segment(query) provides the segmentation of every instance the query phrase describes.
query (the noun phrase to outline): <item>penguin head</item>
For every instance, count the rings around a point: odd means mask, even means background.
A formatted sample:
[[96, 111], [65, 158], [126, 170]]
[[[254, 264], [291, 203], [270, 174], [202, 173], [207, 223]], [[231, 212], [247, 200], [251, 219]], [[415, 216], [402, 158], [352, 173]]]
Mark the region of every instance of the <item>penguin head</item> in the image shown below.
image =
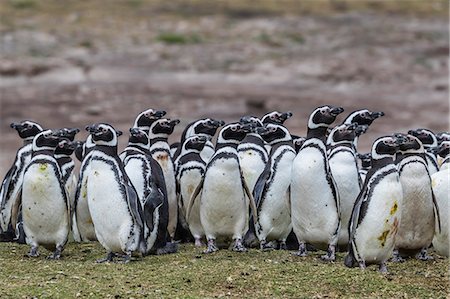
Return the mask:
[[362, 109], [354, 111], [348, 115], [343, 124], [347, 124], [356, 123], [359, 125], [365, 125], [370, 126], [374, 120], [380, 117], [384, 116], [384, 112], [373, 112], [367, 109]]
[[335, 107], [328, 105], [324, 105], [326, 106], [321, 106], [315, 109], [311, 114], [308, 121], [308, 129], [316, 129], [321, 127], [324, 128], [328, 128], [335, 120], [337, 116], [345, 110], [341, 107]]
[[51, 130], [46, 130], [39, 133], [33, 138], [33, 142], [32, 147], [33, 151], [49, 150], [54, 151], [58, 145], [58, 144], [61, 140], [61, 138], [57, 136], [56, 132], [55, 132]]
[[306, 140], [306, 139], [307, 138], [294, 135], [291, 135], [293, 144], [296, 152], [297, 154], [301, 148]]
[[437, 139], [439, 144], [444, 141], [450, 141], [450, 133], [448, 132], [441, 132], [437, 134], [436, 133], [436, 137]]
[[210, 136], [206, 135], [194, 135], [196, 136], [192, 136], [186, 139], [183, 145], [183, 149], [186, 150], [194, 150], [200, 152], [202, 151], [206, 143], [210, 140]]
[[219, 135], [217, 141], [218, 144], [231, 143], [236, 145], [245, 137], [247, 133], [249, 133], [253, 130], [253, 126], [251, 124], [231, 123], [226, 125], [220, 130]]
[[368, 126], [366, 125], [361, 125], [361, 126], [356, 123], [351, 123], [353, 124], [345, 124], [339, 125], [333, 128], [329, 134], [327, 142], [328, 144], [333, 145], [341, 143], [352, 143], [355, 138], [356, 137], [360, 135], [367, 130]]
[[138, 127], [144, 130], [149, 130], [154, 121], [163, 117], [166, 113], [166, 111], [160, 110], [148, 109], [138, 114], [138, 115], [135, 120], [133, 127]]
[[24, 121], [16, 123], [12, 123], [11, 122], [10, 127], [16, 130], [21, 138], [27, 140], [31, 140], [39, 133], [43, 131], [43, 128], [37, 123], [33, 121], [28, 120], [24, 120]]
[[429, 148], [434, 148], [438, 146], [438, 140], [435, 134], [430, 130], [422, 128], [418, 129], [414, 130], [410, 130], [409, 129], [408, 134], [412, 135], [418, 138], [422, 143], [424, 147]]
[[282, 113], [277, 111], [273, 111], [273, 112], [266, 113], [261, 119], [262, 123], [266, 124], [269, 123], [278, 124], [282, 124], [293, 115], [290, 111]]
[[413, 153], [424, 153], [424, 148], [422, 142], [416, 137], [410, 134], [406, 134], [398, 133], [394, 135], [399, 138], [399, 149], [402, 154]]
[[117, 146], [118, 142], [118, 138], [122, 133], [122, 132], [114, 129], [111, 125], [104, 123], [97, 123], [86, 127], [86, 130], [89, 132], [93, 142], [97, 145], [110, 146]]
[[75, 148], [74, 153], [75, 151], [75, 157], [81, 162], [83, 158], [84, 144], [86, 143], [82, 141], [75, 141], [74, 144]]
[[214, 136], [218, 128], [224, 125], [226, 123], [225, 122], [221, 120], [217, 120], [209, 118], [204, 118], [206, 119], [201, 119], [196, 121], [192, 126], [191, 131], [189, 135], [190, 136], [198, 134], [205, 134], [210, 136]]
[[397, 135], [393, 136], [386, 136], [380, 137], [373, 142], [371, 154], [372, 160], [379, 160], [385, 158], [390, 158], [394, 159], [395, 154], [396, 154], [399, 149], [399, 142], [402, 142], [403, 136]]
[[357, 157], [361, 160], [361, 164], [362, 168], [370, 168], [371, 164], [371, 153], [365, 153], [363, 154], [357, 153]]
[[56, 133], [59, 137], [66, 138], [71, 141], [74, 141], [75, 135], [80, 132], [80, 129], [76, 128], [63, 128], [59, 130]]
[[246, 115], [247, 116], [242, 116], [239, 122], [243, 124], [252, 124], [256, 127], [263, 127], [263, 123], [262, 122], [258, 117]]
[[442, 141], [437, 150], [437, 153], [440, 157], [445, 158], [450, 155], [450, 141]]
[[180, 120], [176, 119], [173, 120], [165, 118], [160, 118], [162, 119], [155, 120], [151, 126], [150, 127], [150, 133], [154, 135], [158, 135], [162, 134], [167, 136], [173, 133], [175, 126], [180, 123]]
[[145, 145], [143, 146], [148, 146], [149, 142], [148, 134], [143, 130], [139, 128], [130, 128], [129, 130], [130, 132], [129, 143], [140, 144]]
[[[65, 155], [71, 155], [74, 151], [76, 149], [77, 143], [75, 142], [73, 142], [68, 139], [64, 138], [65, 139], [61, 139], [58, 144], [54, 151], [55, 155], [60, 155], [58, 154]], [[56, 134], [59, 138], [59, 132], [56, 132]]]
[[265, 141], [270, 144], [275, 144], [281, 142], [289, 141], [293, 140], [288, 130], [283, 126], [279, 124], [270, 123], [266, 123], [264, 129], [264, 130], [257, 129], [260, 135], [264, 140]]

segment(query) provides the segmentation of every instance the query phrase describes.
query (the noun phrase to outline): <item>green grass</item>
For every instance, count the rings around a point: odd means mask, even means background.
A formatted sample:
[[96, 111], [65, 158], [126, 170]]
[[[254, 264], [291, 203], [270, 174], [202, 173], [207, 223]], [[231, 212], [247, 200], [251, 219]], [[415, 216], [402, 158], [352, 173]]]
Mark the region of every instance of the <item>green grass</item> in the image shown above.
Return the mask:
[[435, 261], [425, 262], [412, 260], [399, 264], [389, 264], [390, 275], [381, 275], [373, 265], [364, 271], [346, 268], [343, 264], [343, 255], [339, 253], [337, 263], [327, 264], [319, 260], [320, 252], [313, 253], [307, 258], [294, 257], [287, 251], [261, 252], [257, 250], [251, 250], [246, 253], [235, 253], [224, 249], [212, 255], [205, 255], [191, 245], [182, 245], [178, 254], [137, 258], [128, 264], [109, 263], [96, 265], [95, 260], [104, 256], [104, 251], [99, 244], [69, 244], [63, 253], [62, 259], [58, 261], [45, 260], [45, 255], [50, 254], [43, 248], [41, 252], [41, 257], [33, 259], [24, 256], [28, 250], [28, 246], [15, 244], [1, 243], [0, 249], [0, 293], [2, 298], [29, 298], [33, 297], [44, 298], [132, 298], [154, 297], [187, 298], [210, 297], [270, 297], [321, 298], [325, 297], [420, 298], [446, 298], [448, 290], [448, 260], [435, 256]]
[[157, 36], [155, 40], [168, 44], [184, 44], [201, 43], [202, 39], [199, 35], [194, 33], [190, 34], [183, 34], [168, 32], [164, 33], [162, 33]]

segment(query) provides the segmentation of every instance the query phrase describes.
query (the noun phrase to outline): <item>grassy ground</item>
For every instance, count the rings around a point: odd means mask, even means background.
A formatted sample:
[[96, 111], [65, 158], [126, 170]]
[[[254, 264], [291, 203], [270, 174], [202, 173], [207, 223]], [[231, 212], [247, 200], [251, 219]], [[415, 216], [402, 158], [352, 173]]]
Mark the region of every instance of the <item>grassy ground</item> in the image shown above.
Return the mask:
[[69, 244], [63, 254], [63, 258], [59, 261], [46, 260], [47, 251], [42, 248], [41, 257], [34, 259], [24, 257], [29, 248], [24, 245], [1, 243], [0, 251], [0, 297], [23, 298], [69, 298], [73, 297], [108, 298], [176, 297], [183, 298], [210, 297], [293, 297], [318, 298], [331, 297], [414, 298], [445, 298], [448, 294], [448, 260], [435, 256], [435, 260], [428, 262], [412, 260], [399, 264], [388, 264], [390, 275], [381, 275], [373, 265], [364, 271], [346, 268], [343, 264], [343, 255], [339, 254], [335, 264], [327, 264], [319, 260], [320, 252], [313, 253], [307, 258], [296, 257], [285, 251], [262, 252], [255, 250], [245, 253], [236, 253], [226, 250], [222, 250], [212, 255], [205, 255], [191, 245], [182, 245], [178, 254], [162, 256], [151, 256], [134, 260], [128, 264], [97, 264], [93, 261], [104, 256], [104, 252], [99, 244]]

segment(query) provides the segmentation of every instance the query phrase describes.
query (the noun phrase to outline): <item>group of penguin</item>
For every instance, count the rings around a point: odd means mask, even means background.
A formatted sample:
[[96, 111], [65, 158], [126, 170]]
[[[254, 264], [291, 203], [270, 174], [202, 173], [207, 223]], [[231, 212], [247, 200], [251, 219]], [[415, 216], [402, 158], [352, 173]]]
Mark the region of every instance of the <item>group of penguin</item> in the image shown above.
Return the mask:
[[[3, 241], [16, 241], [30, 245], [29, 256], [39, 256], [38, 247], [42, 246], [53, 252], [49, 258], [59, 259], [71, 232], [76, 242], [97, 241], [107, 250], [107, 257], [97, 262], [113, 261], [117, 258], [127, 263], [133, 255], [176, 253], [178, 240], [193, 240], [196, 246], [207, 246], [205, 253], [217, 252], [220, 244], [229, 244], [232, 250], [241, 252], [258, 245], [261, 250], [298, 248], [296, 255], [306, 256], [309, 250], [327, 250], [322, 260], [334, 262], [336, 250], [349, 251], [344, 260], [345, 266], [366, 268], [366, 264], [378, 264], [382, 272], [387, 272], [386, 263], [391, 257], [395, 262], [414, 255], [419, 259], [428, 260], [427, 247], [433, 246], [438, 255], [449, 256], [448, 223], [448, 205], [450, 189], [450, 133], [444, 132], [436, 135], [431, 130], [421, 129], [380, 137], [374, 141], [370, 154], [357, 153], [357, 139], [383, 113], [360, 109], [349, 114], [341, 124], [331, 126], [344, 108], [325, 105], [317, 108], [309, 115], [306, 138], [291, 135], [284, 123], [293, 113], [270, 112], [261, 117], [243, 116], [239, 122], [229, 123], [209, 118], [199, 119], [187, 125], [179, 142], [169, 145], [168, 139], [180, 121], [164, 118], [166, 112], [152, 109], [145, 110], [137, 116], [129, 133], [128, 146], [118, 154], [118, 137], [123, 134], [108, 123], [98, 123], [85, 127], [89, 134], [84, 142], [74, 140], [79, 129], [69, 128], [45, 130], [37, 123], [29, 120], [11, 124], [24, 142], [3, 181], [0, 192], [0, 235]], [[73, 152], [81, 164], [78, 176], [74, 172]]]

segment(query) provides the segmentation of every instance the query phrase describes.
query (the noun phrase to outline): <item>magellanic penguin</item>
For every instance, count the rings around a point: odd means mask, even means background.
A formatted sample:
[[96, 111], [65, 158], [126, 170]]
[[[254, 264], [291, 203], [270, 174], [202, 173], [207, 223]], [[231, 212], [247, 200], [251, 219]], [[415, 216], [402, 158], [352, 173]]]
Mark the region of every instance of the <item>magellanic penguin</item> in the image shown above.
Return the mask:
[[353, 144], [355, 138], [367, 130], [367, 125], [360, 126], [356, 123], [351, 124], [345, 124], [339, 125], [332, 129], [327, 139], [328, 149], [328, 159], [331, 172], [336, 184], [340, 205], [341, 226], [339, 231], [338, 242], [339, 248], [346, 250], [348, 245], [349, 238], [348, 233], [348, 225], [354, 204], [362, 186], [362, 182], [359, 173], [356, 151]]
[[392, 136], [379, 137], [373, 144], [371, 153], [372, 159], [372, 167], [367, 174], [364, 184], [357, 198], [353, 208], [349, 225], [349, 235], [350, 237], [348, 247], [349, 252], [345, 258], [344, 262], [347, 267], [353, 267], [358, 266], [363, 269], [369, 264], [380, 264], [380, 272], [387, 272], [386, 262], [390, 257], [393, 251], [399, 224], [401, 220], [401, 213], [400, 209], [403, 196], [402, 189], [397, 168], [394, 159], [395, 155], [398, 150], [398, 139]]
[[203, 246], [202, 239], [205, 235], [200, 218], [200, 200], [196, 198], [190, 213], [190, 218], [186, 220], [186, 208], [188, 207], [189, 201], [195, 189], [203, 179], [206, 167], [205, 161], [201, 158], [200, 154], [209, 138], [204, 135], [195, 135], [186, 139], [182, 146], [181, 152], [179, 156], [179, 162], [176, 175], [177, 179], [177, 188], [179, 196], [178, 202], [180, 207], [180, 212], [184, 216], [180, 218], [185, 220], [187, 225], [195, 241], [195, 246]]
[[435, 151], [438, 146], [438, 140], [435, 134], [430, 130], [421, 128], [414, 130], [408, 130], [408, 134], [412, 135], [418, 138], [422, 143], [425, 150], [426, 161], [428, 166], [428, 170], [431, 175], [438, 171], [439, 169], [437, 158]]
[[307, 256], [306, 243], [309, 243], [319, 248], [328, 248], [327, 253], [322, 259], [333, 262], [335, 258], [335, 248], [337, 243], [340, 224], [339, 198], [333, 178], [329, 167], [325, 142], [325, 136], [328, 128], [334, 121], [337, 115], [343, 112], [343, 108], [325, 105], [315, 109], [309, 117], [307, 139], [300, 150], [293, 162], [291, 185], [291, 215], [294, 232], [299, 242], [299, 251], [295, 254], [302, 256]]
[[268, 123], [263, 129], [259, 129], [264, 140], [272, 147], [268, 163], [258, 179], [253, 192], [258, 211], [255, 230], [259, 240], [261, 250], [271, 249], [266, 242], [270, 241], [278, 241], [280, 249], [286, 249], [286, 239], [292, 229], [290, 214], [290, 197], [289, 188], [291, 181], [292, 162], [296, 155], [289, 132], [284, 126], [276, 124]]
[[81, 164], [79, 172], [78, 181], [75, 193], [74, 202], [72, 209], [72, 230], [75, 241], [79, 242], [96, 241], [97, 239], [94, 228], [88, 205], [87, 187], [89, 164], [91, 160], [91, 155], [95, 145], [90, 134], [83, 145]]
[[19, 123], [13, 123], [9, 126], [16, 130], [19, 136], [23, 141], [23, 146], [17, 150], [14, 162], [3, 179], [0, 191], [0, 241], [13, 241], [15, 237], [15, 229], [11, 223], [11, 210], [19, 196], [19, 191], [22, 186], [23, 176], [25, 169], [28, 165], [31, 159], [32, 151], [32, 142], [34, 137], [44, 129], [36, 122], [26, 120]]
[[176, 245], [166, 243], [169, 238], [167, 231], [169, 217], [169, 211], [166, 187], [163, 172], [160, 165], [152, 157], [149, 150], [149, 145], [150, 141], [146, 132], [138, 128], [131, 128], [128, 146], [125, 150], [126, 154], [124, 161], [124, 168], [130, 180], [135, 188], [144, 212], [144, 237], [146, 245], [146, 250], [145, 254], [154, 253], [159, 254], [168, 253], [172, 253], [176, 251]]
[[170, 151], [170, 147], [168, 143], [168, 136], [173, 133], [175, 126], [181, 122], [177, 119], [173, 120], [163, 118], [155, 121], [150, 127], [148, 135], [150, 142], [150, 155], [158, 162], [162, 169], [166, 186], [169, 209], [169, 216], [168, 231], [171, 238], [174, 238], [178, 217], [178, 207], [176, 191], [175, 173], [174, 164], [171, 157]]
[[54, 156], [54, 151], [60, 140], [56, 133], [49, 130], [45, 130], [34, 137], [32, 147], [33, 152], [32, 158], [24, 173], [22, 188], [22, 195], [23, 227], [26, 237], [26, 243], [32, 247], [28, 255], [31, 257], [35, 257], [39, 255], [37, 247], [41, 245], [54, 253], [48, 257], [52, 259], [59, 259], [61, 254], [68, 239], [68, 235], [70, 230], [70, 206], [59, 166]]
[[[276, 111], [272, 111], [267, 113], [261, 117], [261, 122], [264, 124], [268, 124], [270, 123], [283, 125], [286, 120], [292, 117], [293, 113], [289, 111], [284, 113]], [[270, 153], [271, 149], [270, 145], [266, 143], [265, 147], [267, 152]]]
[[400, 144], [400, 154], [397, 155], [396, 160], [403, 191], [403, 200], [400, 204], [401, 219], [395, 244], [394, 256], [393, 261], [403, 261], [403, 257], [417, 254], [417, 259], [426, 260], [432, 258], [427, 255], [427, 249], [431, 244], [433, 238], [435, 227], [435, 221], [439, 221], [438, 215], [438, 211], [431, 185], [431, 179], [429, 174], [423, 145], [418, 138], [412, 135], [396, 134], [404, 139]]
[[[384, 116], [384, 112], [373, 112], [367, 109], [361, 109], [352, 112], [347, 116], [343, 122], [343, 124], [345, 124], [349, 125], [353, 123], [357, 123], [359, 125], [364, 126], [362, 125], [370, 126], [373, 122], [376, 119], [380, 117]], [[357, 150], [357, 146], [358, 136], [356, 136], [353, 142], [355, 150], [356, 152]]]
[[136, 192], [127, 175], [117, 153], [118, 137], [121, 133], [108, 124], [100, 123], [86, 127], [96, 145], [91, 153], [89, 166], [87, 172], [87, 195], [89, 208], [98, 241], [107, 250], [108, 254], [106, 258], [97, 262], [112, 261], [116, 254], [125, 254], [123, 262], [129, 262], [132, 252], [138, 251], [145, 255], [146, 250], [144, 236], [143, 211]]
[[367, 153], [361, 154], [357, 153], [357, 157], [358, 157], [360, 161], [359, 172], [360, 177], [362, 182], [364, 182], [367, 174], [371, 167], [371, 153]]
[[[249, 124], [232, 123], [225, 126], [220, 130], [216, 145], [216, 152], [207, 165], [204, 177], [194, 192], [189, 202], [186, 217], [189, 219], [192, 207], [201, 191], [200, 202], [200, 219], [205, 232], [208, 244], [208, 249], [203, 253], [211, 253], [217, 251], [216, 238], [220, 237], [227, 238], [231, 238], [235, 241], [232, 250], [240, 252], [247, 250], [242, 243], [243, 234], [248, 230], [249, 208], [249, 202], [254, 216], [257, 217], [257, 211], [253, 197], [244, 180], [239, 164], [239, 157], [236, 149], [239, 143], [252, 128]], [[250, 202], [247, 201], [245, 195], [247, 195]]]
[[[448, 215], [449, 211], [450, 189], [450, 167], [442, 168], [431, 176], [432, 182], [432, 186], [436, 201], [439, 208], [441, 224], [440, 229], [436, 222], [434, 237], [432, 243], [436, 253], [442, 256], [449, 257], [449, 219]], [[450, 163], [450, 140], [448, 141], [442, 141], [438, 149], [438, 154], [443, 158]]]

